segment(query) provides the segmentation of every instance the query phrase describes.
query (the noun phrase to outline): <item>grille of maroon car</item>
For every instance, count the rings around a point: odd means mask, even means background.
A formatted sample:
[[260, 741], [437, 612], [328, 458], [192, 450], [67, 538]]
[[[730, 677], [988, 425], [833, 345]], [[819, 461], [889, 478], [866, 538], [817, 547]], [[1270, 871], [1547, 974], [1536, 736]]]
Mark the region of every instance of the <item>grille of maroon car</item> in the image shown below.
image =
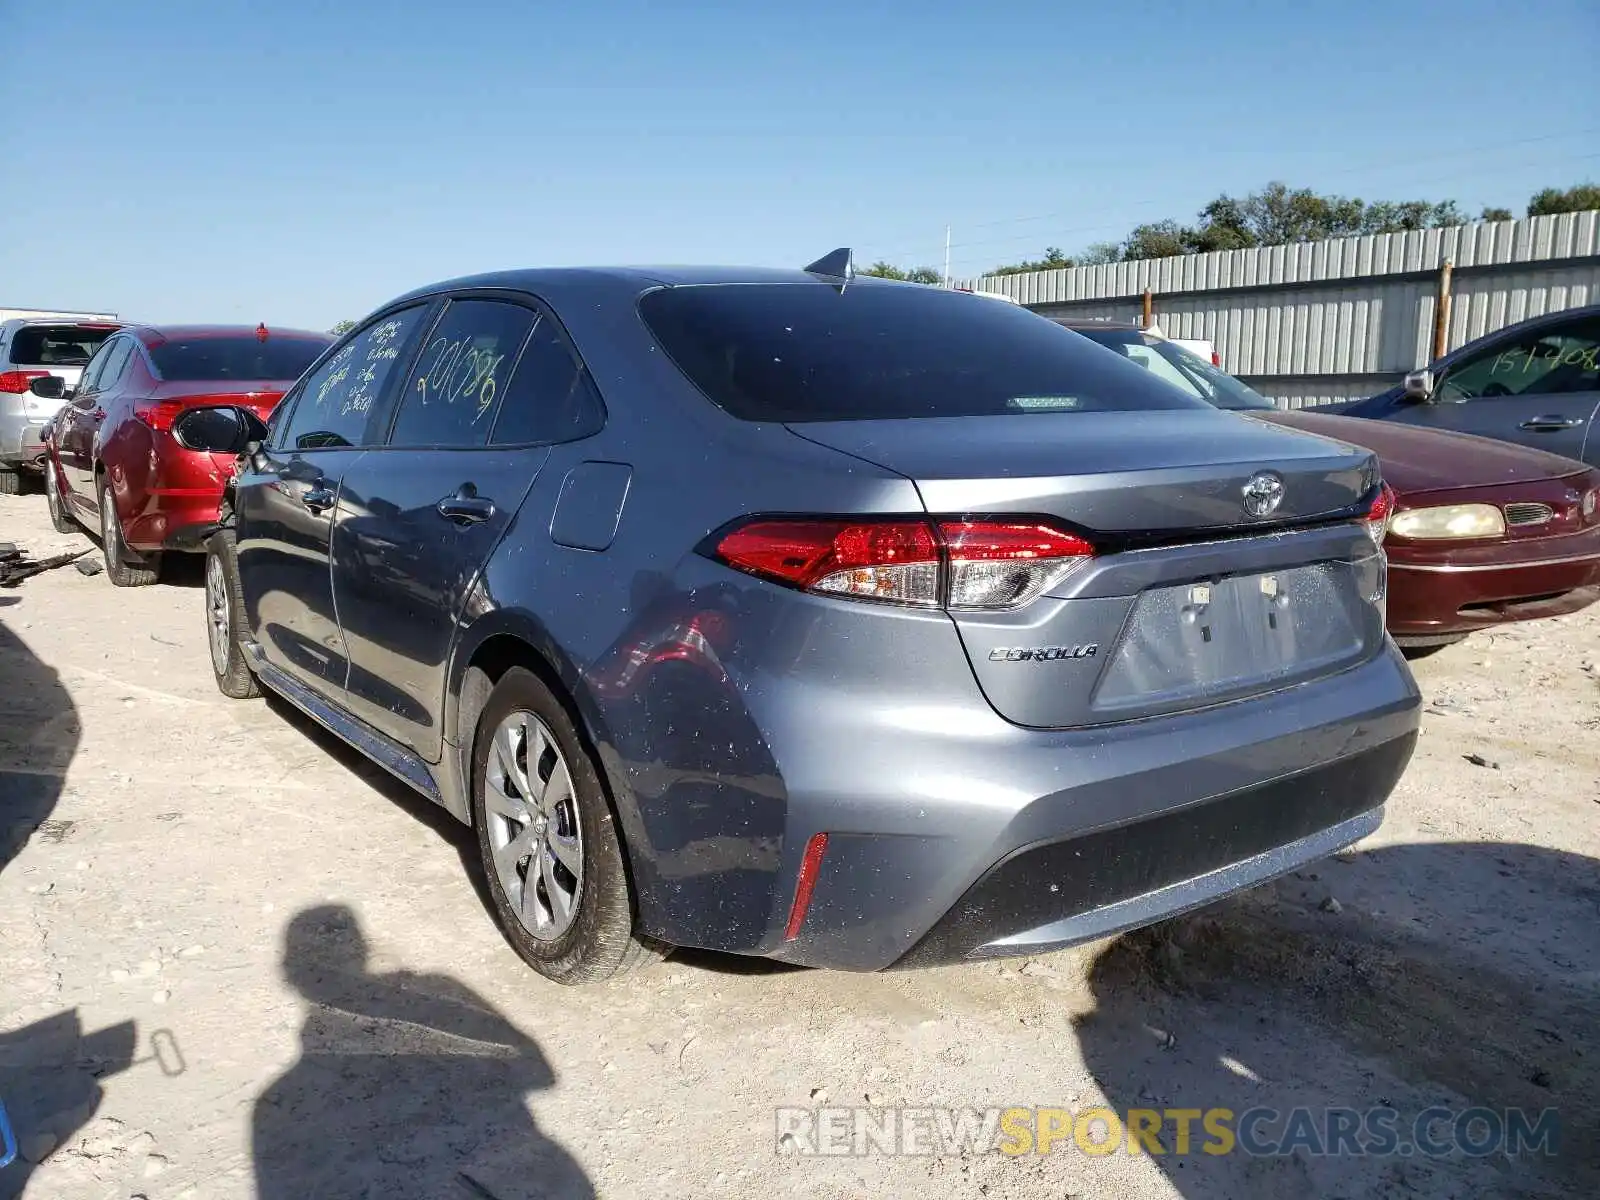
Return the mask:
[[1538, 502], [1514, 502], [1504, 505], [1505, 518], [1508, 525], [1517, 526], [1539, 525], [1551, 521], [1556, 513], [1550, 505]]

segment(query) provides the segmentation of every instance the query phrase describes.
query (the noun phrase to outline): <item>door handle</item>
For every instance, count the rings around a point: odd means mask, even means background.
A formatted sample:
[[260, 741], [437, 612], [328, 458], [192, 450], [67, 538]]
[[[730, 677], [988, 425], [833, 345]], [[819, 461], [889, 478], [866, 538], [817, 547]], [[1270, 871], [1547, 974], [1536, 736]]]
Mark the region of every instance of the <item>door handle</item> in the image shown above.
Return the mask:
[[1533, 418], [1522, 423], [1519, 427], [1524, 430], [1537, 431], [1555, 432], [1583, 425], [1585, 421], [1581, 418], [1566, 418], [1554, 415], [1546, 415]]
[[465, 525], [481, 523], [490, 519], [495, 515], [496, 507], [492, 500], [478, 495], [475, 485], [468, 483], [461, 486], [454, 495], [441, 500], [436, 507], [441, 516], [458, 524]]
[[302, 502], [307, 509], [319, 514], [332, 506], [336, 499], [335, 492], [320, 483], [303, 493], [301, 498]]

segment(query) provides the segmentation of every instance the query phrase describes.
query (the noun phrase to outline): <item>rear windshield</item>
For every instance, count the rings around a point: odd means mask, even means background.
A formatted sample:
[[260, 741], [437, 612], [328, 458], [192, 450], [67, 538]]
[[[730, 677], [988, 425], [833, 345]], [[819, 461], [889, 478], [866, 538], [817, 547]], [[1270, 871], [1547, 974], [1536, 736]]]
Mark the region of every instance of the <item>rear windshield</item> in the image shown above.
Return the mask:
[[718, 406], [742, 420], [782, 422], [1199, 408], [1203, 402], [1151, 379], [1145, 372], [1100, 351], [1053, 322], [1012, 305], [926, 286], [898, 286], [857, 282], [842, 292], [826, 284], [697, 285], [666, 288], [646, 294], [639, 305], [646, 323], [679, 368]]
[[1079, 327], [1074, 331], [1101, 345], [1116, 351], [1157, 377], [1219, 408], [1230, 410], [1271, 410], [1277, 407], [1273, 402], [1210, 363], [1175, 343], [1134, 330], [1113, 328], [1101, 329]]
[[256, 381], [297, 379], [332, 341], [273, 335], [263, 342], [253, 335], [182, 338], [166, 341], [149, 350], [150, 357], [160, 377], [166, 381]]
[[84, 366], [104, 341], [115, 332], [115, 327], [91, 328], [68, 325], [31, 325], [18, 328], [14, 336], [10, 357], [12, 364], [19, 366]]

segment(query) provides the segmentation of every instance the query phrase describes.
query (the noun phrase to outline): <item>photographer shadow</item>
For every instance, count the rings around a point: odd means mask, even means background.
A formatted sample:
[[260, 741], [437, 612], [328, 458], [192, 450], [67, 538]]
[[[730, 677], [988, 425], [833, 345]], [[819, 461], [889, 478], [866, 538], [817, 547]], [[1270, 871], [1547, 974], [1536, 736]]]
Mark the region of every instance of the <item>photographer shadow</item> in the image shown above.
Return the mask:
[[[1346, 1195], [1600, 1195], [1600, 862], [1531, 844], [1461, 843], [1387, 846], [1322, 862], [1230, 901], [1115, 940], [1091, 964], [1090, 981], [1097, 1008], [1076, 1022], [1085, 1059], [1113, 1110], [1272, 1109], [1283, 1116], [1258, 1126], [1267, 1144], [1284, 1131], [1288, 1112], [1304, 1106], [1323, 1129], [1328, 1108], [1396, 1109], [1400, 1148], [1384, 1154], [1224, 1153], [1195, 1120], [1188, 1154], [1179, 1154], [1172, 1120], [1162, 1123], [1163, 1155], [1152, 1156], [1181, 1196], [1232, 1200]], [[1417, 1116], [1430, 1107], [1524, 1111], [1530, 1124], [1554, 1109], [1559, 1131], [1554, 1153], [1430, 1155], [1410, 1147]], [[1448, 1119], [1427, 1130], [1437, 1144], [1451, 1142]]]
[[472, 1197], [586, 1200], [595, 1194], [582, 1169], [566, 1151], [539, 1131], [527, 1107], [528, 1094], [554, 1087], [555, 1074], [537, 1045], [480, 996], [450, 976], [371, 971], [367, 942], [351, 909], [329, 904], [297, 913], [285, 933], [284, 976], [311, 1006], [301, 1032], [301, 1057], [260, 1095], [253, 1110], [252, 1143], [258, 1200], [301, 1200], [310, 1196]]

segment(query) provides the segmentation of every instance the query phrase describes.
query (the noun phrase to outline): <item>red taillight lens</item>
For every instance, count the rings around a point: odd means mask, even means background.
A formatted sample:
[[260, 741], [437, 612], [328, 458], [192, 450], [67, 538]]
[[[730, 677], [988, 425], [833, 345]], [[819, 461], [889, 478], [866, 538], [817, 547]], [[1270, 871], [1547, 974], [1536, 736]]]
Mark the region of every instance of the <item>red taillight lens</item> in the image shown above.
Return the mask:
[[724, 536], [717, 545], [716, 555], [731, 566], [810, 591], [918, 605], [968, 609], [1002, 609], [1030, 601], [1095, 553], [1087, 540], [1036, 521], [945, 521], [935, 525], [921, 520], [891, 519], [869, 522], [802, 518], [757, 520]]
[[0, 373], [0, 391], [15, 393], [22, 393], [27, 392], [30, 382], [35, 379], [49, 376], [49, 372], [43, 371], [26, 371], [16, 370]]
[[1214, 367], [1220, 368], [1220, 356], [1217, 351], [1213, 350], [1211, 357], [1211, 362]]
[[1381, 544], [1386, 534], [1389, 522], [1393, 516], [1397, 505], [1397, 496], [1387, 483], [1383, 483], [1367, 514], [1365, 521], [1369, 535], [1375, 544]]
[[159, 432], [169, 432], [174, 422], [184, 409], [184, 402], [177, 400], [144, 401], [135, 406], [135, 416], [153, 430]]
[[758, 521], [741, 527], [720, 540], [716, 551], [727, 564], [804, 589], [928, 605], [937, 604], [939, 548], [930, 526], [920, 520], [853, 522], [808, 519]]

